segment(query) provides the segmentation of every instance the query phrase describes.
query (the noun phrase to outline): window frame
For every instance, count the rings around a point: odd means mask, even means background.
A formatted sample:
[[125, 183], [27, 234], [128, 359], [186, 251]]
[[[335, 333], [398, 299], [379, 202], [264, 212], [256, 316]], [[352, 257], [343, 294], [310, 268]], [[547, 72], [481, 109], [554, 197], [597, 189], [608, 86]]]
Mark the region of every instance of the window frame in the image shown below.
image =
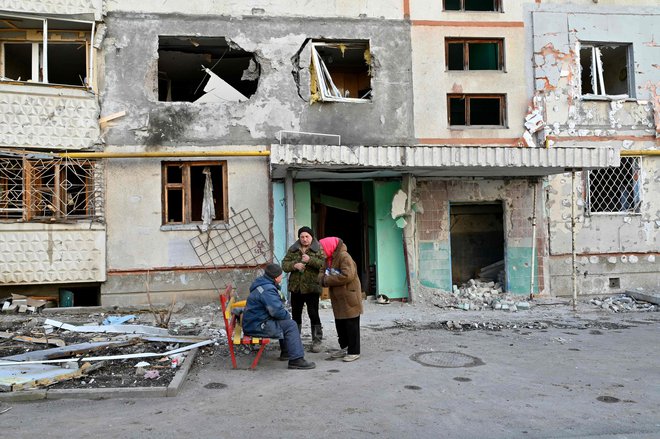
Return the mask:
[[[95, 160], [10, 158], [1, 157], [2, 163], [0, 171], [0, 222], [66, 222], [78, 220], [102, 221], [102, 187], [98, 186], [101, 178], [100, 162]], [[77, 202], [82, 194], [84, 198], [82, 203]], [[7, 170], [13, 171], [13, 175], [9, 176]], [[9, 163], [13, 163], [14, 168], [9, 168]], [[85, 213], [80, 213], [81, 206]]]
[[633, 52], [633, 47], [631, 43], [581, 41], [577, 43], [576, 53], [580, 54], [584, 49], [591, 48], [592, 54], [592, 60], [589, 65], [593, 71], [594, 50], [596, 50], [597, 63], [601, 64], [599, 75], [590, 75], [592, 78], [592, 93], [584, 93], [582, 77], [584, 72], [582, 66], [582, 57], [578, 57], [578, 65], [580, 74], [579, 91], [580, 98], [584, 100], [601, 100], [613, 94], [607, 92], [603, 77], [604, 67], [599, 55], [600, 50], [604, 47], [625, 47], [627, 76], [626, 78], [628, 99], [635, 99], [634, 69]]
[[[221, 160], [217, 161], [161, 161], [162, 191], [162, 226], [167, 227], [172, 227], [196, 225], [201, 225], [203, 221], [192, 221], [192, 194], [190, 172], [190, 168], [195, 167], [221, 167], [220, 176], [222, 180], [220, 183], [222, 187], [222, 197], [217, 199], [215, 204], [216, 210], [216, 218], [212, 220], [212, 224], [226, 223], [229, 219], [228, 206], [228, 165], [226, 160]], [[169, 195], [170, 191], [176, 191], [181, 190], [181, 208], [182, 210], [181, 221], [169, 221], [167, 216], [170, 216]], [[181, 182], [168, 182], [168, 167], [181, 166]]]
[[[93, 89], [94, 77], [94, 47], [92, 43], [95, 37], [96, 23], [92, 21], [58, 18], [51, 19], [43, 17], [14, 14], [0, 13], [0, 18], [8, 22], [12, 19], [42, 22], [41, 28], [29, 27], [16, 27], [15, 32], [25, 33], [25, 36], [9, 38], [0, 38], [0, 78], [0, 83], [23, 83], [51, 85], [89, 89]], [[49, 52], [48, 47], [52, 44], [80, 44], [85, 46], [84, 54], [85, 60], [85, 84], [81, 85], [75, 84], [60, 84], [49, 81], [48, 66]], [[32, 49], [30, 67], [31, 74], [29, 79], [20, 79], [6, 78], [5, 63], [5, 44], [22, 44], [31, 44]], [[78, 37], [71, 39], [64, 39], [57, 35], [59, 33], [78, 33]], [[51, 29], [51, 25], [56, 27], [58, 23], [66, 23], [72, 29]]]
[[[451, 93], [447, 95], [446, 105], [447, 107], [447, 121], [450, 129], [458, 129], [467, 128], [482, 129], [503, 128], [507, 128], [507, 110], [506, 112], [507, 103], [506, 94], [480, 93], [459, 93], [461, 94]], [[469, 101], [472, 99], [488, 99], [491, 98], [495, 98], [499, 99], [500, 113], [500, 125], [473, 125], [469, 123], [470, 109]], [[451, 120], [451, 99], [464, 97], [466, 102], [464, 112], [466, 123], [462, 125], [452, 125]]]
[[446, 0], [443, 0], [442, 6], [444, 12], [479, 12], [483, 13], [496, 12], [503, 12], [503, 0], [493, 0], [494, 6], [495, 6], [493, 10], [476, 10], [468, 9], [470, 10], [465, 9], [465, 0], [460, 0], [460, 9], [446, 9]]
[[[504, 38], [479, 38], [445, 37], [445, 68], [447, 72], [461, 71], [460, 72], [468, 71], [489, 72], [505, 72]], [[498, 69], [469, 69], [469, 47], [470, 43], [475, 43], [479, 44], [488, 43], [493, 43], [497, 44], [498, 50]], [[449, 69], [449, 44], [462, 43], [463, 49], [463, 69]]]
[[[643, 160], [641, 156], [627, 156], [621, 157], [622, 163], [619, 167], [612, 167], [593, 170], [586, 172], [585, 181], [586, 204], [585, 213], [589, 216], [612, 215], [618, 216], [623, 215], [629, 216], [633, 215], [637, 216], [642, 214], [641, 209], [643, 202], [643, 177], [644, 175], [642, 167]], [[624, 172], [629, 170], [623, 168], [623, 160], [634, 160], [628, 167], [632, 170], [633, 174], [631, 176], [634, 182], [632, 185], [632, 192], [627, 196], [631, 196], [633, 201], [633, 210], [623, 210], [609, 211], [599, 210], [601, 211], [593, 211], [592, 190], [592, 173], [604, 170], [614, 170]], [[611, 184], [611, 186], [621, 187], [622, 181], [618, 181]], [[618, 201], [613, 201], [623, 204], [621, 196], [624, 194], [620, 192]], [[608, 197], [613, 200], [617, 194], [609, 194]], [[637, 174], [637, 179], [635, 179], [635, 171]], [[628, 200], [626, 196], [626, 202], [630, 201]]]
[[343, 97], [334, 83], [331, 75], [316, 48], [321, 47], [340, 48], [343, 46], [345, 50], [351, 48], [347, 46], [356, 46], [353, 48], [358, 48], [364, 45], [364, 51], [368, 51], [370, 60], [371, 43], [367, 40], [335, 40], [321, 41], [313, 40], [310, 45], [311, 53], [311, 60], [310, 64], [311, 76], [310, 92], [312, 97], [312, 103], [316, 100], [324, 102], [365, 103], [372, 102], [373, 90], [371, 62], [366, 63], [369, 80], [369, 88], [368, 97], [358, 98]]

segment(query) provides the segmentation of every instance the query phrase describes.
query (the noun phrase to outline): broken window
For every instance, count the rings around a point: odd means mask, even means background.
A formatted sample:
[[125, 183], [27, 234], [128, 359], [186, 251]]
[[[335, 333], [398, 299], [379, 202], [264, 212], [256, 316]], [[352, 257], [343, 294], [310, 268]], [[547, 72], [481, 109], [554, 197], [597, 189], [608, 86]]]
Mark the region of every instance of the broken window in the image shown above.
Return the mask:
[[622, 95], [633, 96], [630, 77], [630, 45], [604, 44], [583, 44], [580, 49], [581, 83], [581, 95]]
[[505, 95], [488, 95], [466, 94], [457, 95], [452, 94], [448, 96], [448, 117], [450, 126], [504, 126], [506, 121], [505, 112]]
[[589, 171], [587, 176], [588, 198], [589, 213], [639, 213], [641, 204], [641, 166], [639, 157], [621, 157], [621, 163], [619, 167], [611, 167]]
[[445, 40], [446, 54], [446, 65], [448, 70], [503, 70], [503, 39], [465, 39], [449, 38]]
[[90, 42], [93, 38], [94, 23], [59, 19], [51, 19], [1, 14], [0, 19], [0, 50], [1, 54], [0, 75], [2, 81], [16, 81], [89, 87], [92, 75], [93, 53]]
[[202, 223], [207, 225], [214, 221], [227, 221], [227, 170], [225, 161], [216, 162], [163, 162], [163, 183], [164, 193], [163, 224], [179, 224]]
[[311, 85], [312, 100], [343, 102], [368, 102], [372, 97], [371, 78], [371, 58], [368, 41], [345, 41], [343, 42], [312, 42], [311, 47], [312, 58], [311, 69], [312, 80]]
[[256, 92], [260, 73], [260, 67], [254, 55], [235, 46], [222, 37], [160, 36], [158, 52], [158, 101], [210, 102], [245, 101]]
[[500, 0], [444, 0], [444, 10], [463, 11], [501, 11], [501, 4]]
[[102, 188], [98, 187], [100, 169], [98, 162], [84, 160], [0, 158], [0, 219], [7, 220], [37, 221], [42, 220], [51, 221], [81, 219], [101, 219], [101, 200]]

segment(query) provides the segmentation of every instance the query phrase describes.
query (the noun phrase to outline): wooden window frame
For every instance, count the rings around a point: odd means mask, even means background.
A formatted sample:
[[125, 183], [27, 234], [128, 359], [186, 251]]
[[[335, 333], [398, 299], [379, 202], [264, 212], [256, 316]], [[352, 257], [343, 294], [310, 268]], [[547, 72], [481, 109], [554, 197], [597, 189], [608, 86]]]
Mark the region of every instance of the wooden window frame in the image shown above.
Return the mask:
[[454, 12], [503, 12], [502, 4], [504, 0], [493, 0], [494, 4], [494, 9], [486, 11], [472, 10], [465, 10], [465, 0], [460, 0], [460, 9], [449, 9], [451, 10], [446, 9], [446, 0], [443, 0], [443, 11]]
[[[447, 99], [446, 103], [447, 107], [447, 118], [450, 128], [470, 127], [475, 128], [505, 128], [507, 123], [506, 106], [506, 94], [447, 94]], [[488, 98], [490, 99], [495, 98], [499, 99], [500, 109], [500, 125], [472, 125], [470, 122], [470, 107], [469, 103], [471, 99], [483, 99]], [[461, 125], [452, 125], [451, 120], [450, 102], [452, 98], [461, 98], [461, 97], [465, 98], [465, 108], [464, 112], [465, 118], [465, 124]]]
[[[192, 221], [192, 194], [190, 172], [190, 167], [202, 167], [206, 166], [221, 167], [222, 189], [222, 199], [217, 201], [216, 206], [221, 207], [221, 214], [216, 207], [216, 218], [213, 223], [228, 222], [228, 170], [227, 161], [164, 161], [162, 164], [162, 225], [177, 225], [202, 224], [202, 221]], [[182, 211], [182, 221], [169, 221], [169, 192], [180, 189], [182, 198], [181, 203]], [[167, 181], [167, 168], [175, 166], [181, 167], [181, 182], [172, 183]]]
[[[460, 38], [452, 37], [450, 38], [445, 38], [445, 67], [447, 71], [477, 71], [481, 72], [496, 71], [505, 71], [504, 40], [503, 38]], [[498, 47], [498, 69], [469, 69], [469, 44], [472, 43], [482, 44], [485, 43], [495, 43]], [[458, 43], [462, 43], [463, 49], [463, 69], [449, 69], [449, 44], [456, 44]]]

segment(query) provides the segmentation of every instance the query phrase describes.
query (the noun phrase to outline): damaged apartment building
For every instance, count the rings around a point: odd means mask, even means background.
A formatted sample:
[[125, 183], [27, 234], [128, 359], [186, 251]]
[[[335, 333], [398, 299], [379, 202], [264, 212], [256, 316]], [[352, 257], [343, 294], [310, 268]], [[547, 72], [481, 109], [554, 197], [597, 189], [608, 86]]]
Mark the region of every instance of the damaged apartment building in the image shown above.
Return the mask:
[[[122, 305], [155, 302], [217, 300], [213, 272], [249, 272], [255, 265], [282, 258], [300, 226], [311, 226], [319, 237], [340, 236], [357, 262], [365, 293], [412, 301], [478, 278], [499, 282], [509, 293], [569, 295], [577, 272], [580, 293], [591, 294], [657, 285], [655, 260], [659, 222], [655, 186], [659, 75], [651, 24], [658, 15], [658, 6], [605, 6], [593, 1], [419, 0], [276, 2], [191, 2], [71, 0], [30, 2], [0, 1], [2, 122], [0, 130], [0, 291], [46, 296], [61, 290], [73, 292], [74, 304]], [[620, 19], [648, 21], [649, 26], [620, 25]]]

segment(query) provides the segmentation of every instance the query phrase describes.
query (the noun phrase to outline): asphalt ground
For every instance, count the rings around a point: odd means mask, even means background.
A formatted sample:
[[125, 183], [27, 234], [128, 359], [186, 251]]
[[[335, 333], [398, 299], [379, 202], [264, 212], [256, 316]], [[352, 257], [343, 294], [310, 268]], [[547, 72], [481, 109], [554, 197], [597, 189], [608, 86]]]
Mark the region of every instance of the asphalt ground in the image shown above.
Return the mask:
[[[330, 309], [321, 310], [325, 336], [323, 353], [305, 355], [318, 366], [310, 371], [288, 370], [275, 349], [267, 352], [255, 372], [248, 369], [253, 353], [240, 353], [238, 370], [232, 370], [225, 346], [220, 342], [212, 355], [200, 355], [176, 397], [164, 398], [133, 397], [90, 400], [84, 398], [1, 403], [0, 430], [3, 438], [63, 438], [92, 436], [98, 438], [345, 438], [656, 438], [660, 437], [660, 312], [611, 313], [582, 302], [575, 313], [565, 301], [534, 302], [531, 310], [511, 313], [499, 311], [454, 311], [431, 306], [392, 303], [384, 306], [367, 301], [361, 321], [362, 357], [353, 363], [327, 360], [332, 349], [338, 348]], [[306, 324], [302, 341], [311, 343]]]

